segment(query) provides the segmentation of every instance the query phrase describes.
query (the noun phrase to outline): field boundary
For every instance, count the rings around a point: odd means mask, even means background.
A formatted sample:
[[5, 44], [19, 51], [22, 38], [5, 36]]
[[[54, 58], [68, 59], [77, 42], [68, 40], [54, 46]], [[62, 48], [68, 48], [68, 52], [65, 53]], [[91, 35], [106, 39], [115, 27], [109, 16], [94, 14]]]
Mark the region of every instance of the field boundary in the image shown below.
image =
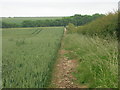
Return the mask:
[[64, 49], [64, 45], [63, 41], [65, 37], [67, 31], [65, 27], [64, 30], [64, 34], [61, 42], [61, 46], [60, 49], [58, 53], [58, 57], [54, 66], [52, 81], [50, 87], [50, 88], [54, 87], [52, 88], [86, 88], [86, 86], [81, 86], [73, 81], [75, 81], [77, 79], [71, 74], [76, 71], [75, 68], [76, 70], [77, 64], [77, 60], [71, 59], [73, 60], [68, 59], [65, 55], [66, 54], [70, 52], [70, 51]]

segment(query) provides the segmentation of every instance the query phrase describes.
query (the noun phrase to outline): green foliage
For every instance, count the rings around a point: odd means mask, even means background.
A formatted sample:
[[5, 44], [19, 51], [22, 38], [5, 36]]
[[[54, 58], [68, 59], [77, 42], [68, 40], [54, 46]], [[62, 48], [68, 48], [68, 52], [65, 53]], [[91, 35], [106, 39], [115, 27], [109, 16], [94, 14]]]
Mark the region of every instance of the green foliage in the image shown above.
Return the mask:
[[74, 24], [70, 23], [66, 26], [67, 32], [68, 33], [72, 33], [76, 32], [76, 28]]
[[102, 14], [97, 14], [89, 15], [85, 15], [75, 14], [74, 16], [70, 16], [72, 17], [70, 18], [72, 22], [70, 22], [77, 26], [83, 25], [88, 23], [100, 17], [105, 16]]
[[[91, 88], [117, 88], [118, 86], [118, 58], [117, 60], [118, 54], [117, 46], [118, 44], [117, 39], [118, 21], [118, 14], [117, 12], [115, 13], [110, 13], [107, 15], [97, 19], [93, 21], [82, 26], [75, 27], [74, 25], [70, 24], [69, 24], [67, 29], [69, 33], [69, 31], [71, 27], [71, 31], [75, 31], [80, 34], [73, 33], [67, 35], [64, 41], [65, 49], [72, 51], [72, 53], [70, 53], [66, 56], [69, 56], [69, 58], [75, 57], [79, 62], [79, 65], [77, 69], [77, 72], [75, 73], [74, 74], [78, 80], [76, 81], [81, 84], [86, 84]], [[97, 13], [95, 16], [97, 17]]]
[[64, 47], [66, 50], [73, 51], [67, 54], [67, 55], [69, 58], [73, 58], [78, 60], [79, 64], [78, 65], [77, 70], [74, 74], [74, 75], [77, 79], [76, 83], [77, 82], [81, 84], [86, 84], [88, 87], [93, 88], [117, 88], [118, 86], [118, 61], [117, 57], [118, 55], [118, 51], [117, 47], [118, 43], [117, 40], [109, 38], [111, 39], [109, 41], [105, 40], [98, 37], [97, 36], [93, 37], [80, 34], [81, 35], [75, 33], [71, 34], [67, 34], [64, 40]]
[[103, 17], [99, 18], [98, 19], [91, 22], [92, 23], [85, 24], [87, 25], [77, 27], [78, 34], [79, 33], [80, 33], [88, 35], [93, 35], [91, 36], [95, 35], [104, 37], [108, 37], [109, 35], [112, 36], [110, 35], [115, 36], [116, 36], [116, 33], [118, 26], [117, 27], [118, 21], [118, 13], [117, 12], [115, 13], [110, 13], [107, 15]]
[[13, 23], [2, 22], [2, 25], [0, 27], [4, 28], [8, 28], [19, 27], [17, 24]]
[[2, 58], [2, 75], [3, 87], [6, 88], [41, 88], [46, 87], [49, 85], [50, 77], [51, 79], [52, 68], [54, 63], [57, 56], [57, 53], [60, 47], [60, 44], [63, 33], [63, 27], [42, 27], [40, 28], [13, 28], [3, 29], [3, 46], [2, 51], [3, 49]]
[[[26, 17], [21, 17], [7, 18], [3, 18], [3, 28], [16, 27], [42, 27], [57, 26], [65, 26], [69, 24], [67, 23], [72, 23], [77, 26], [80, 25], [82, 25], [92, 21], [93, 20], [94, 20], [99, 17], [104, 16], [101, 14], [96, 14], [98, 15], [95, 14], [91, 16], [89, 15], [82, 15], [76, 14], [76, 15], [68, 17], [56, 17], [58, 18], [50, 17], [52, 18], [48, 17], [48, 19], [46, 16], [46, 19], [42, 19], [42, 16], [41, 18], [39, 17], [40, 18], [34, 17], [35, 18], [31, 17], [28, 17], [24, 18]], [[15, 26], [12, 26], [13, 25]]]
[[26, 20], [22, 22], [22, 26], [25, 27], [34, 27], [34, 21], [28, 20]]

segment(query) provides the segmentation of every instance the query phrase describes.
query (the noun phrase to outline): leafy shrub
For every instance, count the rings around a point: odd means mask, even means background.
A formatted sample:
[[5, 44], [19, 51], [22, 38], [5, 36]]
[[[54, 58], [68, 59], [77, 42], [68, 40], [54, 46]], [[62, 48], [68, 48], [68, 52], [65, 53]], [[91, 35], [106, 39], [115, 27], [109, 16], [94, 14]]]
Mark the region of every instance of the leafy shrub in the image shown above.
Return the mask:
[[116, 32], [118, 27], [117, 28], [118, 22], [118, 13], [117, 12], [115, 13], [110, 13], [107, 15], [97, 19], [97, 20], [92, 21], [91, 23], [85, 24], [87, 25], [77, 27], [77, 32], [80, 33], [90, 35], [94, 36], [92, 35], [94, 35], [106, 37], [110, 35], [110, 36], [113, 35], [111, 36], [116, 36]]

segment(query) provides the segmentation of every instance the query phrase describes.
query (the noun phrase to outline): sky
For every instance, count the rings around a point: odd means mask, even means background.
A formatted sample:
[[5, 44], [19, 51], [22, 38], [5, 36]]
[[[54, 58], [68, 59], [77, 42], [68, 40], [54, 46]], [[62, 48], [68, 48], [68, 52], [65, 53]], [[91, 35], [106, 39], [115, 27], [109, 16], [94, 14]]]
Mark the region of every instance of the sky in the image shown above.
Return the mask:
[[47, 16], [71, 16], [75, 14], [80, 14], [84, 15], [86, 14], [91, 15], [97, 13], [103, 14], [107, 14], [109, 12], [113, 12], [113, 11], [118, 9], [118, 1], [120, 0], [0, 0], [0, 17], [30, 17], [28, 16], [32, 17]]

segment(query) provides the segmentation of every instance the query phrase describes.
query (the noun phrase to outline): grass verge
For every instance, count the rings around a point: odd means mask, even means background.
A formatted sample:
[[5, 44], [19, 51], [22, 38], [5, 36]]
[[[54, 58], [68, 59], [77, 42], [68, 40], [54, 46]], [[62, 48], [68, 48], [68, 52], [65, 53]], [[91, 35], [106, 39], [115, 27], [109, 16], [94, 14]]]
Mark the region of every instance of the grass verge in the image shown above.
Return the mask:
[[102, 39], [98, 37], [93, 37], [87, 36], [80, 34], [80, 35], [75, 33], [71, 34], [67, 34], [65, 37], [64, 42], [64, 48], [67, 50], [73, 51], [67, 55], [70, 58], [75, 58], [79, 60], [79, 66], [77, 68], [77, 72], [74, 73], [74, 75], [77, 79], [76, 83], [77, 82], [81, 84], [85, 84], [91, 88], [117, 88], [118, 86], [118, 62], [117, 58], [118, 54], [117, 44], [118, 44], [117, 40], [113, 39], [107, 40]]

